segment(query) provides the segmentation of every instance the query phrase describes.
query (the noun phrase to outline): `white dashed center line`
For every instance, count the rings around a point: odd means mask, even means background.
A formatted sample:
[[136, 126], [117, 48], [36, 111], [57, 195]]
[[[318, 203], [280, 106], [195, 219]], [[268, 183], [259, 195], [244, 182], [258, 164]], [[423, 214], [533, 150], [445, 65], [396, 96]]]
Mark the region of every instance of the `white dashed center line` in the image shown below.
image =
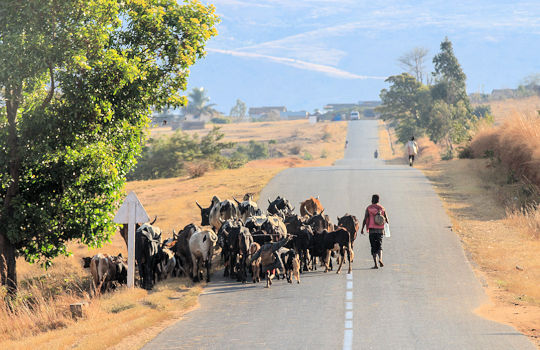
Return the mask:
[[351, 350], [353, 341], [353, 292], [353, 274], [352, 273], [345, 275], [347, 276], [345, 302], [345, 314], [344, 331], [343, 350]]

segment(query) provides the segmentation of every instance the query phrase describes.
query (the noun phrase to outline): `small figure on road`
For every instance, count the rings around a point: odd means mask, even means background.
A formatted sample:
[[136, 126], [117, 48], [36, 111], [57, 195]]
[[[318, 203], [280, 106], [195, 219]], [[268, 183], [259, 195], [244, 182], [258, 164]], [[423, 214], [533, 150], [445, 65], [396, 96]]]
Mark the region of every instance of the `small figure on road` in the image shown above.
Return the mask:
[[365, 215], [362, 225], [361, 234], [364, 234], [364, 227], [366, 227], [368, 232], [371, 248], [371, 252], [374, 263], [373, 269], [378, 269], [377, 262], [377, 256], [378, 258], [379, 266], [382, 267], [384, 266], [382, 259], [382, 241], [384, 233], [384, 222], [388, 223], [388, 219], [387, 214], [383, 206], [379, 204], [379, 195], [374, 194], [371, 201], [373, 203], [366, 208]]
[[413, 135], [409, 141], [408, 141], [406, 146], [408, 154], [409, 160], [409, 164], [412, 168], [414, 160], [414, 159], [418, 152], [418, 145], [415, 140], [414, 136]]
[[347, 148], [348, 144], [348, 140], [346, 140], [345, 144], [345, 148]]
[[278, 242], [272, 243], [267, 243], [262, 246], [252, 257], [250, 261], [250, 266], [253, 261], [256, 261], [260, 256], [261, 260], [262, 270], [265, 274], [267, 283], [266, 288], [269, 288], [276, 273], [276, 269], [284, 273], [285, 271], [283, 263], [278, 253], [278, 250], [286, 245], [290, 240], [293, 237], [289, 235]]
[[375, 150], [374, 153], [374, 158], [377, 159], [378, 157], [378, 150]]

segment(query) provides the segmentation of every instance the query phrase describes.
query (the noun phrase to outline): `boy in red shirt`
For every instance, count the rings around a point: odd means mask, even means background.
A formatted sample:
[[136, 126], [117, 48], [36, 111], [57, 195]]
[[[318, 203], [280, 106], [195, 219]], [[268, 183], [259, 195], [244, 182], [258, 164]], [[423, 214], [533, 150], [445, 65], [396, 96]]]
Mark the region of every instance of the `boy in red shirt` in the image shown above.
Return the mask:
[[387, 215], [385, 209], [379, 203], [379, 195], [375, 194], [372, 197], [372, 204], [367, 207], [361, 230], [361, 234], [364, 234], [364, 227], [366, 227], [369, 234], [369, 238], [371, 246], [371, 253], [373, 257], [374, 263], [373, 269], [378, 269], [377, 262], [377, 256], [380, 267], [384, 266], [382, 259], [382, 240], [384, 233], [384, 223], [377, 223], [375, 219], [375, 215], [379, 214], [383, 217], [385, 222], [388, 223]]

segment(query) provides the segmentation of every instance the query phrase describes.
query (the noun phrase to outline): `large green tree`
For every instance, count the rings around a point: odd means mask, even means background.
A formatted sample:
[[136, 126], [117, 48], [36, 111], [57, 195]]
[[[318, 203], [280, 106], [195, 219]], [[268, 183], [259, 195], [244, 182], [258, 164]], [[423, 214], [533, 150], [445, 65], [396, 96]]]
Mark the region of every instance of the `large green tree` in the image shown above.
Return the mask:
[[109, 239], [115, 228], [112, 215], [119, 198], [126, 174], [134, 166], [142, 145], [151, 107], [182, 106], [187, 100], [180, 92], [185, 89], [190, 65], [203, 56], [205, 42], [216, 33], [214, 8], [193, 0], [178, 4], [176, 0], [3, 0], [0, 4], [0, 168], [0, 281], [12, 292], [16, 287], [16, 256], [22, 256], [30, 262], [41, 261], [47, 265], [58, 254], [68, 254], [65, 243], [75, 238], [86, 244], [96, 246]]
[[428, 135], [432, 141], [445, 144], [449, 150], [453, 150], [453, 144], [464, 141], [479, 117], [485, 118], [490, 116], [481, 110], [473, 111], [466, 93], [465, 76], [457, 59], [454, 54], [451, 42], [446, 37], [440, 47], [440, 51], [433, 60], [435, 70], [432, 74], [435, 80], [434, 84], [429, 86], [422, 84], [419, 80], [407, 73], [389, 77], [386, 81], [392, 85], [387, 89], [383, 89], [380, 94], [382, 104], [377, 109], [385, 120], [391, 120], [396, 129], [399, 140], [403, 142], [413, 136]]

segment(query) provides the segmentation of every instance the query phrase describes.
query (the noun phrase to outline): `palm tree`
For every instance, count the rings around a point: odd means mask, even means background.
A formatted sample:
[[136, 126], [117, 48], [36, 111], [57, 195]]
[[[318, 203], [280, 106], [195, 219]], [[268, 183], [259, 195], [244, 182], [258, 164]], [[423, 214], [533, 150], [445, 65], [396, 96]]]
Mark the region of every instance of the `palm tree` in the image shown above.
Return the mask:
[[216, 112], [214, 108], [211, 108], [216, 104], [207, 104], [210, 100], [205, 91], [203, 87], [199, 88], [194, 88], [188, 95], [189, 99], [188, 104], [184, 109], [185, 113], [191, 114], [198, 119], [203, 114], [207, 114], [211, 115]]

